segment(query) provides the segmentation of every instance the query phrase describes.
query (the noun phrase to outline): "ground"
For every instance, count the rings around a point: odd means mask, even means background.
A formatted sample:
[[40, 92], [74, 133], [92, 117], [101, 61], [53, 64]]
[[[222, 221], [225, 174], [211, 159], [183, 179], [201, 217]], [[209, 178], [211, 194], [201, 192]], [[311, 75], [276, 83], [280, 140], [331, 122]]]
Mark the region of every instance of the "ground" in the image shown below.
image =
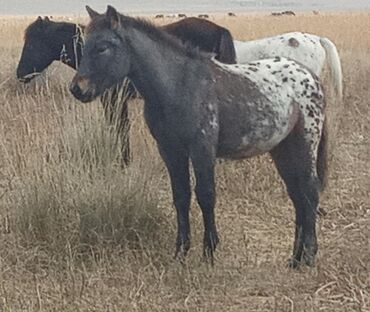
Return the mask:
[[292, 249], [294, 225], [294, 210], [283, 185], [269, 157], [265, 156], [243, 161], [221, 163], [217, 167], [217, 202], [216, 215], [221, 241], [215, 265], [211, 267], [202, 261], [202, 225], [199, 207], [193, 201], [191, 215], [193, 244], [186, 263], [182, 266], [173, 259], [176, 228], [167, 174], [142, 118], [142, 104], [139, 99], [129, 104], [132, 121], [133, 165], [122, 170], [112, 131], [105, 123], [100, 103], [82, 104], [73, 99], [67, 88], [74, 71], [56, 63], [40, 78], [25, 87], [15, 80], [15, 70], [22, 47], [23, 31], [32, 18], [0, 18], [0, 285], [0, 311], [370, 311], [370, 147], [368, 135], [370, 128], [369, 100], [370, 96], [370, 13], [351, 13], [299, 14], [295, 17], [273, 17], [262, 14], [231, 17], [221, 14], [210, 16], [214, 21], [230, 29], [235, 39], [244, 40], [299, 30], [329, 37], [337, 46], [342, 60], [345, 92], [343, 107], [334, 101], [328, 101], [328, 107], [339, 112], [331, 123], [331, 141], [329, 185], [320, 200], [328, 215], [319, 218], [317, 226], [319, 249], [316, 266], [311, 269], [291, 270], [286, 265]]

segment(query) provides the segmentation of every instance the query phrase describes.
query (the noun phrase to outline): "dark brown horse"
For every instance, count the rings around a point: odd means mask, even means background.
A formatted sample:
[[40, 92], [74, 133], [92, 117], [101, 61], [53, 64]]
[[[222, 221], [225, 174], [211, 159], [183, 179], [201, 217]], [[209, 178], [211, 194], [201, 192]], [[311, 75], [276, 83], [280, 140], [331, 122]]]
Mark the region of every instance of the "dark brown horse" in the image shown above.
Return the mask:
[[[82, 57], [83, 47], [83, 38], [84, 26], [65, 22], [55, 22], [51, 21], [47, 18], [43, 19], [39, 16], [37, 20], [28, 26], [25, 32], [25, 40], [20, 60], [17, 69], [17, 77], [22, 82], [27, 83], [44, 70], [54, 61], [60, 61], [77, 70]], [[161, 27], [164, 30], [185, 42], [195, 46], [206, 52], [214, 53], [217, 59], [222, 62], [229, 63], [235, 63], [236, 59], [233, 38], [228, 30], [211, 22], [202, 19], [194, 18], [184, 18], [186, 19]], [[124, 163], [127, 164], [130, 158], [129, 139], [128, 132], [130, 124], [128, 116], [127, 99], [136, 93], [133, 86], [130, 84], [125, 86], [126, 92], [121, 91], [120, 86], [116, 86], [109, 91], [104, 93], [101, 98], [107, 119], [111, 123], [115, 120], [117, 120], [118, 131], [121, 142], [123, 158]], [[119, 110], [120, 117], [118, 119], [116, 111]]]
[[101, 15], [89, 8], [88, 13], [92, 19], [88, 26], [84, 56], [70, 87], [71, 91], [76, 98], [84, 102], [90, 102], [104, 91], [127, 77], [133, 82], [145, 101], [144, 116], [150, 130], [157, 143], [160, 154], [166, 165], [170, 177], [174, 203], [177, 211], [178, 234], [176, 244], [176, 255], [182, 259], [190, 248], [190, 233], [189, 210], [191, 199], [190, 166], [191, 161], [196, 181], [195, 190], [197, 200], [202, 211], [204, 227], [204, 255], [212, 260], [218, 241], [214, 209], [216, 204], [215, 171], [216, 158], [242, 159], [269, 152], [286, 187], [296, 211], [296, 231], [291, 265], [295, 267], [302, 263], [312, 266], [317, 252], [316, 223], [316, 212], [319, 202], [319, 189], [325, 178], [326, 166], [325, 104], [323, 90], [318, 78], [305, 67], [292, 60], [278, 57], [241, 65], [221, 63], [181, 44], [162, 30], [143, 20], [122, 15], [109, 5], [107, 12]]
[[191, 43], [194, 47], [199, 47], [202, 51], [214, 53], [217, 60], [223, 63], [232, 64], [236, 64], [236, 55], [232, 35], [227, 29], [207, 20], [194, 17], [190, 17], [179, 21], [160, 27], [166, 32], [180, 39], [184, 43]]

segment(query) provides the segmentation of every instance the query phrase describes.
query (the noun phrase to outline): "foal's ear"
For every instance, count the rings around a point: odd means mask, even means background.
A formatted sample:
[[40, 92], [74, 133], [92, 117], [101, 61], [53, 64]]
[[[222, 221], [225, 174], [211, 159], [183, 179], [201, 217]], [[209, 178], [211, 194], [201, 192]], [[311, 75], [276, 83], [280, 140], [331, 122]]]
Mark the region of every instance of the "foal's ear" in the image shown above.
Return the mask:
[[119, 27], [120, 25], [120, 19], [119, 14], [115, 8], [109, 5], [107, 7], [106, 16], [110, 23], [112, 29], [115, 29]]
[[99, 13], [91, 8], [87, 5], [85, 7], [91, 19], [92, 19], [100, 15]]

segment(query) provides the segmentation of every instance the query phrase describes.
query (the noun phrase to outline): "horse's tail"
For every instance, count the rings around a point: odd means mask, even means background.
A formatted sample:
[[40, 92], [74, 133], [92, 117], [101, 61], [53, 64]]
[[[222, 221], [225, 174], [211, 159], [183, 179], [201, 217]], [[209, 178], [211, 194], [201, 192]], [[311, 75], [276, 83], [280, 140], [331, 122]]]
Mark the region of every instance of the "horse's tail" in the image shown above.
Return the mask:
[[[329, 38], [324, 38], [320, 38], [320, 42], [326, 52], [330, 73], [332, 84], [334, 88], [329, 88], [334, 90], [333, 96], [331, 95], [333, 92], [325, 92], [326, 100], [326, 111], [325, 113], [327, 122], [330, 126], [328, 130], [326, 131], [326, 135], [333, 139], [338, 135], [342, 113], [344, 108], [343, 93], [343, 80], [341, 62], [338, 53], [337, 49], [333, 42], [328, 39]], [[329, 141], [328, 146], [329, 161], [331, 161], [334, 155], [333, 150], [335, 149], [335, 145]]]
[[235, 64], [236, 62], [236, 54], [234, 45], [233, 38], [228, 29], [222, 28], [221, 31], [219, 46], [219, 56], [216, 58], [221, 62], [229, 64]]
[[337, 49], [333, 42], [329, 40], [330, 39], [324, 37], [320, 37], [320, 42], [323, 48], [325, 49], [329, 65], [330, 72], [332, 83], [334, 87], [336, 94], [340, 99], [342, 102], [343, 92], [343, 82], [341, 62], [339, 56]]
[[328, 160], [328, 136], [327, 123], [327, 119], [325, 118], [323, 125], [321, 136], [318, 148], [317, 157], [317, 165], [316, 163], [317, 172], [320, 184], [320, 191], [324, 191], [324, 190], [327, 185]]

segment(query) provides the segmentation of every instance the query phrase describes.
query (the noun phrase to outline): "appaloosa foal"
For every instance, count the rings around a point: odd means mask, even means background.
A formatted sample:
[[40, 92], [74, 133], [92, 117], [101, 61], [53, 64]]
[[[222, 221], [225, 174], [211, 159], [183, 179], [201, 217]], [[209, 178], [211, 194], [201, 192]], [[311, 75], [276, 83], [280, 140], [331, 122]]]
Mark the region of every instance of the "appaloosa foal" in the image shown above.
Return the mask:
[[216, 198], [214, 169], [216, 157], [236, 159], [250, 157], [264, 153], [270, 153], [285, 184], [296, 211], [296, 228], [292, 262], [293, 267], [302, 262], [313, 266], [317, 249], [317, 243], [315, 226], [320, 184], [325, 175], [325, 108], [322, 88], [317, 78], [306, 68], [291, 60], [278, 57], [244, 65], [227, 65], [211, 59], [182, 44], [148, 22], [119, 14], [113, 7], [108, 6], [107, 12], [101, 15], [89, 9], [89, 14], [92, 19], [87, 28], [86, 44], [83, 60], [69, 88], [75, 97], [84, 102], [90, 102], [106, 89], [127, 77], [133, 82], [145, 100], [144, 115], [152, 135], [156, 139], [159, 151], [167, 167], [170, 176], [174, 202], [177, 210], [178, 233], [176, 245], [176, 255], [182, 257], [187, 253], [190, 243], [189, 209], [191, 193], [189, 177], [189, 159], [192, 163], [196, 179], [195, 193], [202, 211], [204, 223], [204, 254], [212, 260], [218, 241], [214, 212]]

